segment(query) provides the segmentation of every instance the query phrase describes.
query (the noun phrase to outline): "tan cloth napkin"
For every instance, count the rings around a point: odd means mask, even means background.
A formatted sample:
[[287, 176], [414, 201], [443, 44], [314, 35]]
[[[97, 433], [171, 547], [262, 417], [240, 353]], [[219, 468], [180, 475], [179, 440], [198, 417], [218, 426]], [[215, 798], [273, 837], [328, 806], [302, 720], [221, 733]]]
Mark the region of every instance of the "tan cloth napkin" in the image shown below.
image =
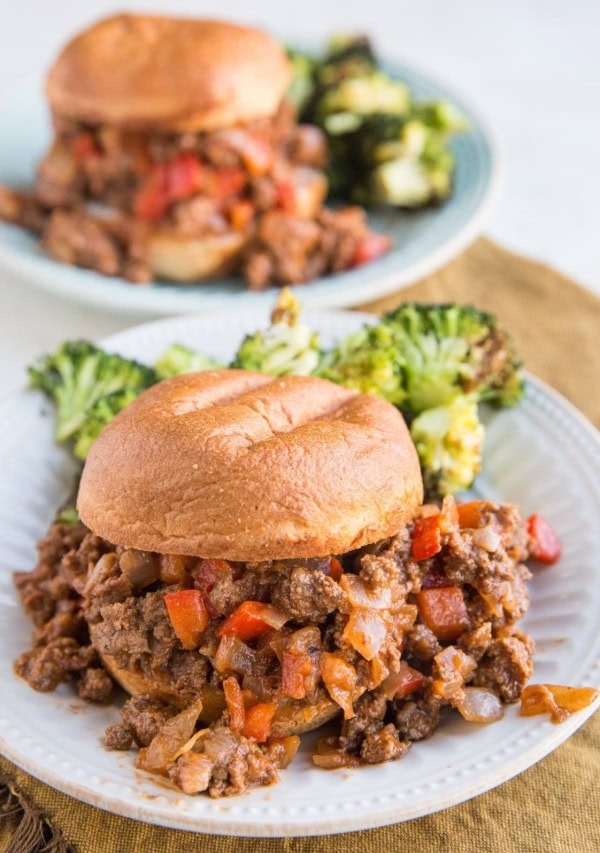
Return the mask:
[[[351, 853], [472, 853], [476, 851], [514, 853], [597, 853], [600, 849], [600, 714], [596, 714], [582, 729], [542, 762], [491, 792], [443, 812], [381, 829], [321, 838], [291, 839], [243, 839], [193, 834], [151, 826], [109, 814], [60, 794], [0, 759], [0, 773], [11, 778], [30, 799], [81, 853], [136, 851], [169, 853], [184, 850], [188, 853], [314, 853], [322, 852]], [[529, 369], [553, 385], [600, 427], [600, 300], [551, 269], [506, 251], [481, 238], [471, 248], [436, 274], [391, 297], [367, 304], [367, 311], [388, 310], [406, 299], [425, 301], [452, 301], [472, 303], [495, 312], [513, 335]], [[0, 822], [0, 850], [7, 850], [15, 823]]]

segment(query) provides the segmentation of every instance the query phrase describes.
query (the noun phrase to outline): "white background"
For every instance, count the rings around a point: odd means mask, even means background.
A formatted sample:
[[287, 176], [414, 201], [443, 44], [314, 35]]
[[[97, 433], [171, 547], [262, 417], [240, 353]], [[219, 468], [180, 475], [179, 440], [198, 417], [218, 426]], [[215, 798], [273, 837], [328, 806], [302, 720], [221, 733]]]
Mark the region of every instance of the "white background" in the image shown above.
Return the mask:
[[[373, 35], [382, 54], [411, 63], [462, 93], [485, 118], [496, 134], [502, 156], [504, 177], [502, 190], [485, 232], [509, 247], [552, 264], [600, 294], [600, 5], [594, 0], [401, 0], [392, 3], [381, 0], [301, 0], [291, 3], [269, 0], [178, 3], [125, 0], [119, 8], [193, 13], [225, 17], [266, 25], [276, 32], [317, 40], [334, 30], [365, 30]], [[0, 272], [0, 397], [23, 383], [23, 365], [67, 336], [99, 336], [127, 326], [133, 321], [59, 302]], [[2, 0], [0, 7], [0, 94], [34, 72], [41, 76], [67, 36], [96, 17], [116, 10], [115, 3], [98, 0]]]

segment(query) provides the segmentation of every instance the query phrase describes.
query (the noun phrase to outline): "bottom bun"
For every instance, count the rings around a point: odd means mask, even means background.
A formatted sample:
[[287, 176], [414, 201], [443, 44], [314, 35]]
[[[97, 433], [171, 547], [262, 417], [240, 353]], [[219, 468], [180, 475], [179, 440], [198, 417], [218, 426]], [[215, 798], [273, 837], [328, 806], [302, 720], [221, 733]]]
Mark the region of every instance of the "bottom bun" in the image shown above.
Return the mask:
[[[273, 736], [280, 737], [291, 735], [299, 735], [318, 728], [336, 717], [340, 712], [340, 707], [324, 694], [315, 702], [309, 705], [299, 700], [287, 700], [279, 705], [270, 728]], [[101, 660], [110, 674], [125, 691], [133, 696], [145, 695], [153, 699], [177, 706], [182, 706], [182, 696], [176, 689], [168, 675], [164, 673], [153, 675], [128, 670], [119, 666], [112, 655], [100, 653]], [[203, 705], [199, 718], [204, 723], [210, 724], [218, 718], [225, 708], [224, 695], [208, 684], [205, 689], [198, 692]]]
[[180, 282], [195, 282], [216, 275], [226, 274], [234, 268], [247, 239], [247, 235], [239, 232], [227, 232], [223, 234], [209, 235], [199, 238], [186, 237], [164, 228], [151, 233], [147, 239], [147, 257], [153, 274], [157, 277]]

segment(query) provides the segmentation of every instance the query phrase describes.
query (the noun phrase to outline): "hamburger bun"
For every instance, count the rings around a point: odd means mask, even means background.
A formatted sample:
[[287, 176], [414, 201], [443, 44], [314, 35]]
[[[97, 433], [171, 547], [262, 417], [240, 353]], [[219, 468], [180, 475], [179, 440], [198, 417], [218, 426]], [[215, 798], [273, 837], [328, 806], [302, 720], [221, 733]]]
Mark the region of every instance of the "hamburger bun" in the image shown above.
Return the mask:
[[[120, 666], [113, 655], [101, 653], [100, 657], [104, 666], [117, 683], [131, 696], [148, 696], [153, 700], [184, 708], [189, 704], [190, 697], [179, 692], [168, 672], [155, 672], [148, 674]], [[301, 734], [320, 727], [340, 714], [340, 707], [328, 697], [324, 691], [320, 691], [316, 701], [309, 704], [303, 701], [287, 699], [278, 703], [271, 730], [273, 736], [278, 737]], [[199, 716], [202, 722], [209, 724], [218, 719], [225, 707], [224, 697], [222, 691], [217, 691], [210, 684], [199, 690], [197, 698], [201, 698], [203, 705]], [[92, 641], [94, 638], [94, 626], [90, 626]]]
[[92, 448], [83, 471], [77, 503], [82, 520], [95, 533], [113, 543], [146, 551], [242, 561], [260, 561], [340, 554], [388, 537], [406, 524], [422, 501], [423, 490], [418, 458], [402, 416], [390, 403], [311, 377], [278, 378], [240, 370], [215, 370], [175, 377], [153, 386], [123, 411], [105, 429]]
[[273, 38], [259, 30], [213, 20], [183, 19], [144, 15], [120, 14], [102, 20], [76, 36], [65, 46], [48, 74], [46, 92], [53, 112], [60, 117], [91, 124], [106, 123], [121, 127], [155, 130], [172, 133], [208, 131], [274, 115], [291, 79], [291, 68], [284, 50]]
[[146, 238], [146, 255], [154, 277], [185, 283], [200, 281], [213, 276], [225, 274], [233, 270], [247, 241], [247, 235], [241, 232], [235, 231], [192, 238], [167, 228], [153, 230]]

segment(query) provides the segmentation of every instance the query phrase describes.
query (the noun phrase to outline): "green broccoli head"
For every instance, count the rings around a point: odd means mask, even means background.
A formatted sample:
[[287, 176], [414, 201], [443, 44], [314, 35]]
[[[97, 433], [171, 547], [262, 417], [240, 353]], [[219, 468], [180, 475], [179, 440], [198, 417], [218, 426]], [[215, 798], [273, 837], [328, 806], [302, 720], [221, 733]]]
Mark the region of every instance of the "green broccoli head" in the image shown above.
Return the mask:
[[139, 396], [139, 390], [124, 389], [100, 398], [87, 413], [84, 421], [75, 434], [74, 453], [78, 459], [85, 460], [92, 446], [107, 424], [123, 409]]
[[292, 68], [292, 80], [288, 88], [286, 96], [296, 108], [299, 115], [304, 109], [314, 95], [316, 83], [314, 77], [315, 69], [317, 64], [315, 59], [309, 55], [298, 50], [288, 47], [287, 52]]
[[420, 459], [426, 495], [430, 498], [456, 493], [470, 487], [481, 468], [484, 427], [478, 417], [477, 400], [474, 395], [459, 395], [446, 405], [425, 410], [411, 422], [410, 431]]
[[211, 357], [180, 344], [173, 344], [165, 351], [155, 363], [155, 369], [160, 379], [193, 372], [222, 368], [224, 365]]
[[378, 394], [398, 406], [410, 419], [427, 409], [446, 405], [459, 395], [472, 392], [478, 400], [501, 406], [510, 405], [518, 400], [522, 393], [522, 380], [519, 374], [520, 362], [509, 337], [499, 326], [494, 316], [468, 306], [406, 303], [396, 310], [383, 316], [379, 322], [346, 337], [332, 350], [322, 356], [317, 373], [325, 378], [366, 393]]
[[523, 387], [519, 371], [521, 363], [511, 340], [492, 314], [467, 306], [452, 304], [433, 305], [408, 303], [381, 318], [381, 324], [389, 328], [398, 351], [397, 357], [402, 365], [403, 383], [406, 393], [405, 408], [414, 416], [426, 409], [446, 404], [459, 394], [474, 393], [478, 401], [486, 401], [499, 406], [512, 405], [522, 395]]
[[317, 367], [320, 357], [319, 336], [305, 324], [299, 321], [301, 306], [291, 289], [286, 287], [281, 289], [271, 315], [271, 324], [268, 329], [246, 336], [229, 367], [256, 371], [278, 376], [293, 375], [308, 375], [313, 373]]
[[53, 353], [42, 358], [38, 364], [29, 368], [30, 385], [41, 390], [56, 404], [57, 413], [56, 440], [61, 442], [74, 438], [84, 423], [90, 411], [101, 398], [124, 390], [132, 392], [136, 396], [158, 380], [154, 370], [133, 360], [109, 353], [86, 341], [67, 341]]
[[230, 366], [279, 376], [294, 375], [307, 375], [312, 374], [319, 362], [319, 336], [303, 323], [289, 325], [283, 321], [272, 325], [267, 330], [248, 335], [242, 342]]
[[336, 348], [323, 354], [316, 372], [321, 377], [361, 392], [383, 397], [390, 402], [401, 407], [406, 399], [401, 369], [392, 335], [389, 328], [382, 324], [367, 326], [343, 339]]
[[58, 513], [55, 520], [66, 525], [77, 525], [82, 522], [77, 509], [74, 505], [69, 505], [62, 508]]

